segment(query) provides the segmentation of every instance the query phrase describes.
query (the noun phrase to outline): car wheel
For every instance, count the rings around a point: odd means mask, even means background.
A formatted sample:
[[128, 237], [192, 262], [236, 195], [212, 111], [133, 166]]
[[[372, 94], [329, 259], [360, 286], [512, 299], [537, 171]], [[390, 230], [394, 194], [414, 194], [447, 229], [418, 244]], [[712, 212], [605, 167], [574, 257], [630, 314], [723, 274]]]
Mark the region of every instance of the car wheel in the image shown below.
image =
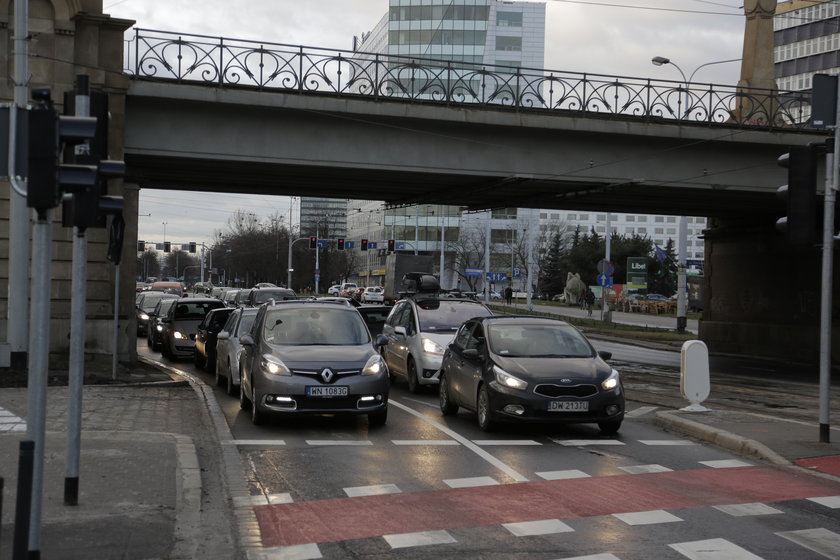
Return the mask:
[[442, 414], [448, 416], [454, 415], [457, 413], [459, 406], [452, 402], [449, 392], [448, 381], [447, 377], [441, 373], [439, 380], [439, 403]]
[[265, 419], [265, 414], [259, 410], [257, 393], [255, 386], [252, 381], [251, 392], [251, 418], [252, 424], [256, 425], [260, 425], [264, 423]]
[[214, 351], [209, 351], [205, 360], [204, 366], [207, 372], [211, 374], [215, 374], [217, 369], [216, 362], [216, 357]]
[[417, 375], [417, 371], [415, 361], [410, 357], [407, 364], [407, 372], [408, 388], [411, 393], [417, 393], [419, 390], [419, 381]]
[[233, 375], [233, 369], [229, 362], [227, 370], [228, 372], [226, 380], [227, 382], [226, 386], [226, 390], [227, 394], [231, 396], [235, 395], [238, 386], [234, 385], [232, 377]]
[[161, 352], [162, 356], [168, 359], [170, 358], [170, 351], [169, 344], [168, 340], [163, 339], [161, 342]]
[[224, 382], [224, 376], [222, 375], [221, 368], [215, 368], [214, 375], [215, 382], [216, 386], [222, 386]]
[[368, 414], [369, 425], [376, 427], [384, 426], [386, 424], [388, 411], [387, 407], [377, 412]]
[[[243, 410], [248, 410], [252, 404], [246, 395], [246, 393], [244, 385], [240, 384], [240, 391], [239, 396], [240, 408]], [[241, 372], [240, 370], [240, 379], [242, 379]]]
[[622, 419], [614, 420], [598, 422], [599, 428], [603, 434], [608, 435], [615, 435], [619, 430], [622, 423]]
[[476, 408], [476, 412], [479, 426], [482, 431], [488, 432], [494, 430], [496, 426], [496, 423], [493, 419], [490, 404], [489, 394], [486, 385], [482, 385], [479, 390]]
[[204, 365], [204, 361], [201, 355], [198, 351], [194, 349], [194, 354], [193, 358], [194, 364], [197, 368], [202, 369]]

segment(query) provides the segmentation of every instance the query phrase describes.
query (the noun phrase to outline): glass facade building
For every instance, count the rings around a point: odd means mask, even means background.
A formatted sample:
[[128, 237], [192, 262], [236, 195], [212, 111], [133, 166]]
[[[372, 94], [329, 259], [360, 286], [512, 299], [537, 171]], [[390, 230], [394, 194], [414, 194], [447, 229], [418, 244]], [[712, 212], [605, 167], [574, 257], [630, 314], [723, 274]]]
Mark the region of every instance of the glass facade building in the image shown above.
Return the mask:
[[779, 89], [797, 91], [811, 89], [813, 74], [820, 73], [834, 75], [840, 74], [840, 2], [836, 0], [793, 0], [785, 2], [778, 2], [774, 19], [774, 57], [776, 82]]

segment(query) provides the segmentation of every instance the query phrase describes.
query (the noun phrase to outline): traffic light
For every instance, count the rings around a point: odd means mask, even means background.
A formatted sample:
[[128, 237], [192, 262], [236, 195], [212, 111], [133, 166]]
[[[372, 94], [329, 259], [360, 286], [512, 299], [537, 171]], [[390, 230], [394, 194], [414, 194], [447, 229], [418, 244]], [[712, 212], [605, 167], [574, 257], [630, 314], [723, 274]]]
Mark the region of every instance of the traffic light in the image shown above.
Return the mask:
[[141, 240], [138, 240], [137, 245], [137, 251], [143, 253], [141, 252], [145, 252], [145, 241]]
[[390, 252], [394, 252], [395, 250], [395, 240], [390, 238], [387, 242], [387, 251]]
[[339, 238], [337, 241], [337, 249], [340, 250], [344, 250], [345, 246], [345, 241], [343, 238]]
[[793, 146], [788, 153], [782, 154], [778, 159], [778, 164], [788, 170], [788, 183], [777, 189], [777, 195], [785, 200], [787, 214], [775, 222], [778, 230], [786, 232], [788, 243], [792, 245], [810, 245], [816, 243], [819, 237], [818, 211], [816, 189], [818, 156], [824, 152], [825, 145], [818, 146]]
[[318, 240], [316, 236], [311, 236], [309, 239], [309, 249], [313, 249], [317, 247], [317, 242]]
[[167, 241], [166, 240], [163, 244], [163, 250], [165, 253], [169, 253], [171, 250], [171, 242]]
[[361, 251], [367, 251], [368, 249], [368, 240], [366, 239], [361, 239]]
[[197, 246], [196, 242], [190, 242], [189, 245], [189, 252], [192, 253], [196, 253], [197, 247]]

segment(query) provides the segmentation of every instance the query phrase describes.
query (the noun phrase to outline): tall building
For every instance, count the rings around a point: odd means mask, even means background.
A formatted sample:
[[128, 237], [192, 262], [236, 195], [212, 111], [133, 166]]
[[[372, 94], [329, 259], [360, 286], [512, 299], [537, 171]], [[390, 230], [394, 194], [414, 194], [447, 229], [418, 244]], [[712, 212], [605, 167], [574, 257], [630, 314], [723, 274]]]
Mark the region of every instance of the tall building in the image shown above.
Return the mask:
[[834, 75], [840, 74], [840, 16], [840, 2], [836, 0], [791, 0], [784, 2], [778, 2], [774, 19], [774, 55], [776, 82], [779, 89], [797, 91], [811, 89], [813, 74], [818, 73]]

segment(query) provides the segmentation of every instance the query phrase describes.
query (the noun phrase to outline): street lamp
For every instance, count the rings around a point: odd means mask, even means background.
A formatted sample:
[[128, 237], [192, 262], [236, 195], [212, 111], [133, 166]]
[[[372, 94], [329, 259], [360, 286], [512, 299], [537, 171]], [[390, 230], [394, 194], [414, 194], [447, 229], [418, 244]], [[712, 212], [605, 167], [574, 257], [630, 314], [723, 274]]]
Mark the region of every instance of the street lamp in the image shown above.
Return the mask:
[[713, 65], [742, 61], [741, 58], [708, 62], [700, 65], [693, 71], [687, 79], [682, 69], [675, 63], [666, 57], [656, 56], [651, 59], [652, 64], [656, 66], [671, 65], [675, 67], [681, 74], [686, 90], [686, 108], [685, 115], [688, 115], [689, 103], [689, 86], [693, 79], [695, 74], [702, 68]]

